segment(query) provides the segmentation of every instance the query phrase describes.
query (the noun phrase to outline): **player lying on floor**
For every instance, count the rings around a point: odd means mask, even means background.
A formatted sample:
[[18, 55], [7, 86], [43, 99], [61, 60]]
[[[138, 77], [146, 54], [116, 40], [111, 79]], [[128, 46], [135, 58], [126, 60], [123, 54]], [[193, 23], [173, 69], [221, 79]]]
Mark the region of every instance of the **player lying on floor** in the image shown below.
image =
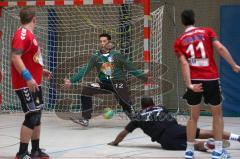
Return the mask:
[[[152, 142], [157, 142], [161, 145], [163, 149], [170, 150], [185, 150], [187, 145], [187, 141], [186, 126], [180, 125], [174, 117], [169, 113], [167, 109], [162, 106], [155, 106], [152, 97], [143, 97], [141, 100], [142, 109], [138, 112], [134, 120], [130, 121], [122, 132], [119, 133], [115, 140], [107, 144], [114, 146], [117, 146], [128, 134], [128, 133], [132, 132], [137, 128], [141, 128], [145, 134], [151, 137]], [[205, 151], [209, 149], [214, 149], [214, 139], [209, 139], [206, 141], [195, 141], [195, 149], [201, 151]], [[231, 140], [240, 142], [240, 135], [234, 134], [228, 132], [224, 132], [223, 139], [225, 139], [223, 147], [227, 147], [231, 144], [226, 140]], [[213, 138], [213, 132], [210, 130], [199, 129], [198, 127], [196, 135], [196, 138], [201, 139]]]

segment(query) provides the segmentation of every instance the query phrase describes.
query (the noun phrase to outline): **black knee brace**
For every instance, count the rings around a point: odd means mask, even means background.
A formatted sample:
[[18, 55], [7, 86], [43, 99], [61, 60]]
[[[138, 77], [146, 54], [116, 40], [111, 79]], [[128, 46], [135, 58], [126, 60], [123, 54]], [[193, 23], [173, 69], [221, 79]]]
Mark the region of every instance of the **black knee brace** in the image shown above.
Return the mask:
[[41, 123], [41, 112], [39, 111], [37, 112], [30, 112], [30, 113], [25, 115], [25, 119], [23, 123], [23, 125], [31, 129], [34, 129], [34, 127], [39, 126]]

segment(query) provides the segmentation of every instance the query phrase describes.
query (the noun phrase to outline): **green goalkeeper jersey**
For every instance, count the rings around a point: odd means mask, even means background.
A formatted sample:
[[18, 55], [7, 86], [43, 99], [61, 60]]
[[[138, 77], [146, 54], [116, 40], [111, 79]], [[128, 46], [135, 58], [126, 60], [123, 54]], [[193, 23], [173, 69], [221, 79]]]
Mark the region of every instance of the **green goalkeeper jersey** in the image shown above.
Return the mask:
[[110, 82], [110, 80], [125, 80], [126, 78], [126, 71], [128, 71], [133, 75], [141, 79], [142, 80], [146, 80], [146, 78], [143, 72], [135, 68], [131, 61], [130, 61], [123, 55], [116, 51], [111, 51], [107, 54], [103, 54], [98, 51], [91, 56], [91, 57], [87, 65], [84, 66], [79, 69], [70, 79], [72, 83], [76, 83], [80, 80], [86, 75], [95, 67], [97, 70], [99, 80], [103, 82]]

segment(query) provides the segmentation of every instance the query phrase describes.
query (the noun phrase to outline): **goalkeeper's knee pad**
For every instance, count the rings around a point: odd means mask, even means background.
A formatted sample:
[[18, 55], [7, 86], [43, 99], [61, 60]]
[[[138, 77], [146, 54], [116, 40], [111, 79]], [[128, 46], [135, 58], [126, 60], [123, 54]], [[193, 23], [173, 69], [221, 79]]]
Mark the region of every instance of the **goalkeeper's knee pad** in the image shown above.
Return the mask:
[[39, 126], [41, 123], [41, 112], [39, 111], [37, 112], [30, 112], [30, 113], [25, 115], [25, 119], [23, 123], [23, 125], [31, 129], [34, 129], [34, 127]]

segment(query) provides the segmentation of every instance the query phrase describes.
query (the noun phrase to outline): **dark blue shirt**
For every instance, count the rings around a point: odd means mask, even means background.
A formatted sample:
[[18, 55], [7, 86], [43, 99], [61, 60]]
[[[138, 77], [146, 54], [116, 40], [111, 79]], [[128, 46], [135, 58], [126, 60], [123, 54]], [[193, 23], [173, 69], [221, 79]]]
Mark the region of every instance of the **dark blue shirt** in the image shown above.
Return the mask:
[[175, 118], [170, 114], [169, 113], [167, 109], [161, 106], [152, 106], [154, 107], [149, 107], [138, 112], [135, 118], [130, 122], [128, 124], [125, 128], [128, 132], [131, 132], [138, 128], [142, 129], [144, 133], [151, 137], [151, 138], [153, 142], [160, 138], [166, 129], [174, 125], [176, 125], [178, 124]]

